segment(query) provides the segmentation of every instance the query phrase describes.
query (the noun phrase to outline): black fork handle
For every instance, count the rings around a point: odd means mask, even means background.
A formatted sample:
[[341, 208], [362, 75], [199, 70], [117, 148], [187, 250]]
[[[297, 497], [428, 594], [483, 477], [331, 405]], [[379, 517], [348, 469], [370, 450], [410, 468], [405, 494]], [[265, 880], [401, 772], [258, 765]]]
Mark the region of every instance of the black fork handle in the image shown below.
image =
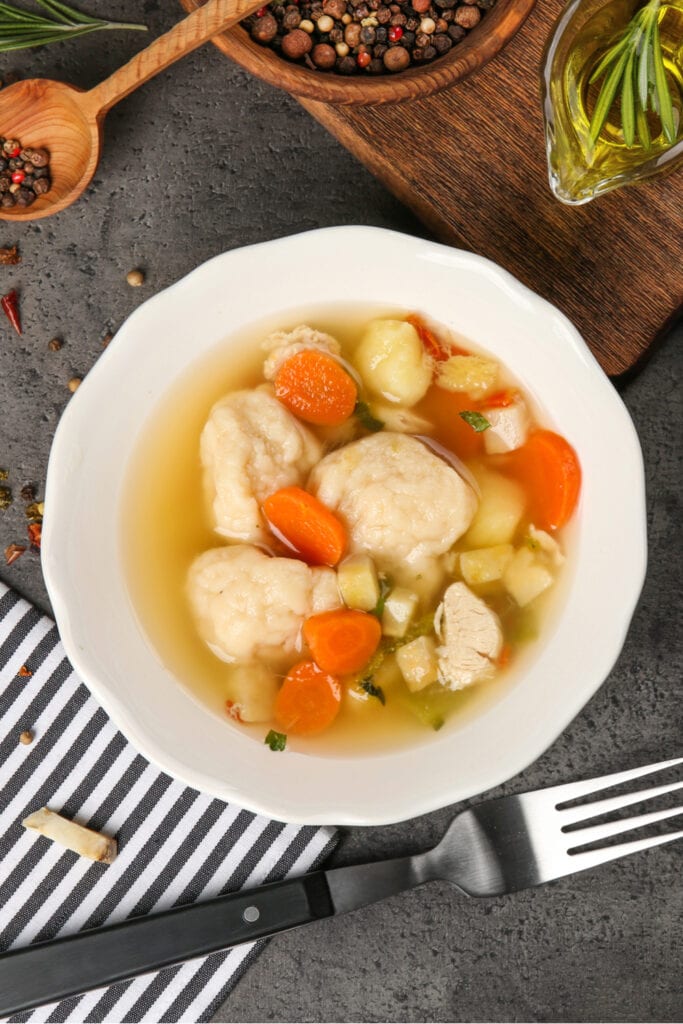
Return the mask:
[[66, 938], [51, 940], [0, 955], [0, 1018], [141, 974], [271, 935], [371, 903], [423, 881], [415, 867], [420, 858], [403, 858], [315, 872], [302, 876], [241, 891], [204, 902], [81, 932]]

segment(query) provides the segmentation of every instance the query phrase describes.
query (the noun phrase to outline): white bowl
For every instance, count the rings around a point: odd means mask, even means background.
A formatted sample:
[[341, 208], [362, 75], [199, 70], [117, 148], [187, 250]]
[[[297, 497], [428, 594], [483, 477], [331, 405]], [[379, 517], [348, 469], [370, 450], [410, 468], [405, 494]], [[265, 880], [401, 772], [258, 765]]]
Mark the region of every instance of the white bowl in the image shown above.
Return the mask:
[[[634, 427], [621, 400], [573, 326], [562, 314], [487, 259], [400, 234], [364, 226], [324, 229], [219, 255], [147, 302], [128, 319], [69, 404], [56, 433], [49, 464], [42, 564], [61, 636], [71, 662], [122, 732], [149, 760], [191, 786], [269, 816], [294, 822], [374, 825], [406, 819], [485, 791], [522, 770], [545, 750], [597, 690], [619, 655], [647, 568], [643, 460]], [[139, 625], [129, 600], [122, 566], [118, 520], [122, 483], [144, 419], [162, 394], [201, 355], [253, 321], [282, 310], [284, 322], [313, 299], [317, 303], [365, 303], [419, 309], [502, 358], [577, 451], [584, 471], [572, 573], [563, 607], [528, 670], [497, 702], [455, 731], [435, 734], [429, 743], [368, 758], [317, 757], [289, 751], [277, 754], [227, 725], [193, 699], [162, 664]]]

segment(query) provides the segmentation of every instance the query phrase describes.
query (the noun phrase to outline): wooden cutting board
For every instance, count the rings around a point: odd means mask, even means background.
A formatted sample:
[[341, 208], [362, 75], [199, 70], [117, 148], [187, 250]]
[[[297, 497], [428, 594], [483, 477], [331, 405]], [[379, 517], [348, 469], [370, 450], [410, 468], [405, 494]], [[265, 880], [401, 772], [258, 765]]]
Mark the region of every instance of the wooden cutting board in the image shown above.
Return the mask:
[[509, 46], [484, 69], [450, 89], [423, 100], [390, 106], [338, 107], [302, 99], [302, 105], [424, 222], [440, 240], [490, 257], [563, 310], [576, 325], [607, 373], [615, 377], [635, 367], [666, 328], [683, 312], [683, 169], [658, 182], [616, 191], [582, 207], [565, 207], [554, 199], [547, 184], [544, 135], [539, 92], [539, 70], [543, 45], [562, 6], [561, 0], [542, 0]]

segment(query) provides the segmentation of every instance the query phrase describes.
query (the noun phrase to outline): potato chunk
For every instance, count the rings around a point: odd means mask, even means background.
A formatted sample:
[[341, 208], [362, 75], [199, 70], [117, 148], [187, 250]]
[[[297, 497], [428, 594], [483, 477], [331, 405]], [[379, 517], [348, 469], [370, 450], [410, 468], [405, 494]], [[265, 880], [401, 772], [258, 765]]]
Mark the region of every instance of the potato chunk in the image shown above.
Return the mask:
[[278, 678], [264, 663], [258, 663], [238, 665], [230, 671], [227, 689], [226, 709], [231, 717], [240, 722], [267, 722], [272, 719], [275, 699], [279, 686]]
[[424, 352], [418, 333], [413, 326], [404, 320], [374, 320], [368, 325], [355, 354], [354, 362], [367, 388], [390, 402], [405, 406], [413, 406], [424, 396], [431, 382], [432, 370], [430, 363]]
[[481, 398], [495, 387], [498, 375], [498, 365], [495, 361], [478, 356], [470, 355], [455, 355], [439, 365], [438, 385], [448, 390], [456, 392], [465, 392], [473, 398]]
[[437, 681], [438, 673], [438, 662], [435, 642], [430, 636], [421, 636], [399, 648], [396, 654], [396, 659], [408, 689], [412, 692], [417, 692]]
[[478, 469], [475, 474], [481, 491], [479, 506], [472, 523], [465, 537], [465, 543], [473, 548], [491, 547], [511, 542], [524, 512], [526, 500], [522, 487], [516, 482], [500, 474], [483, 469]]
[[460, 569], [465, 582], [472, 586], [491, 582], [501, 579], [507, 565], [514, 556], [514, 547], [510, 544], [501, 544], [496, 546], [463, 552], [460, 556]]
[[536, 556], [534, 552], [527, 548], [520, 548], [507, 566], [503, 575], [503, 585], [521, 608], [528, 604], [551, 586], [554, 581], [553, 575], [549, 570]]
[[380, 597], [380, 587], [377, 573], [373, 560], [368, 554], [358, 553], [349, 556], [342, 561], [337, 570], [337, 581], [342, 598], [348, 608], [371, 612], [375, 609]]
[[395, 587], [387, 597], [385, 602], [382, 619], [382, 631], [387, 636], [400, 638], [404, 636], [417, 608], [418, 602], [418, 595], [409, 589], [401, 587]]

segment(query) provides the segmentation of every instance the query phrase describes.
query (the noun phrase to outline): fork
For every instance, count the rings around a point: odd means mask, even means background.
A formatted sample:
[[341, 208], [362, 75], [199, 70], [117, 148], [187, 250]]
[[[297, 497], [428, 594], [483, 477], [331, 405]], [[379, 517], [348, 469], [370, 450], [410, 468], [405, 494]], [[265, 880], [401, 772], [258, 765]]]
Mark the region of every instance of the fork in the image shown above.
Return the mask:
[[120, 980], [358, 908], [429, 881], [448, 881], [469, 897], [493, 897], [527, 888], [682, 838], [683, 830], [631, 839], [614, 845], [600, 845], [611, 838], [683, 814], [683, 803], [599, 824], [594, 819], [683, 788], [683, 779], [578, 805], [596, 793], [683, 764], [683, 757], [610, 775], [485, 801], [456, 815], [437, 847], [417, 855], [320, 871], [199, 903], [38, 944], [0, 955], [0, 1018]]

